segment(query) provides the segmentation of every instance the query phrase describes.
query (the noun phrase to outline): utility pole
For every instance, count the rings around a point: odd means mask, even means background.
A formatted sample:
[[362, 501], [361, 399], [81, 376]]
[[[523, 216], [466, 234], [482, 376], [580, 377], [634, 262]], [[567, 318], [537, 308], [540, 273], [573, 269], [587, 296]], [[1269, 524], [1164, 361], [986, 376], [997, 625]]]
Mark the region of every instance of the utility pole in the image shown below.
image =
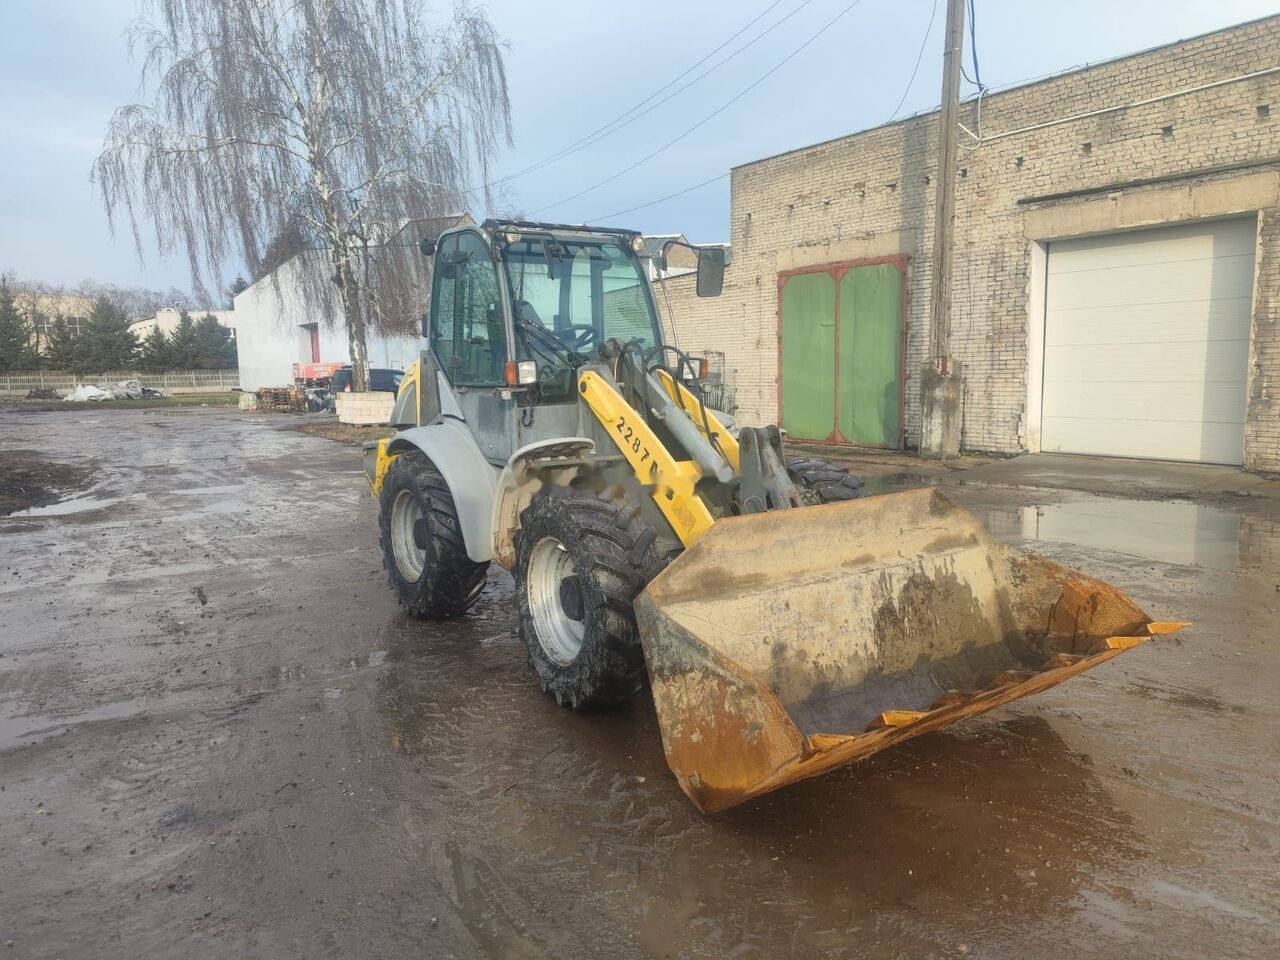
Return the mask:
[[950, 356], [952, 264], [959, 92], [964, 41], [964, 14], [966, 0], [948, 0], [943, 63], [943, 80], [938, 129], [938, 154], [928, 342], [926, 359], [921, 374], [921, 457], [952, 458], [959, 455], [963, 389], [960, 364]]

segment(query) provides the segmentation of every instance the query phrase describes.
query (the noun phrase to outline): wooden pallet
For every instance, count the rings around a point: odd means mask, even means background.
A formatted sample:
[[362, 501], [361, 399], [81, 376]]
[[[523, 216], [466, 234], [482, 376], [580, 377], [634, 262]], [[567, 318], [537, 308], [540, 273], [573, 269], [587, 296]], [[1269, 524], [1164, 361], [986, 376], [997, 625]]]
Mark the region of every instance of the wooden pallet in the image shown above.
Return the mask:
[[295, 387], [266, 387], [260, 388], [256, 391], [259, 399], [259, 409], [268, 412], [297, 412], [305, 409], [305, 394]]

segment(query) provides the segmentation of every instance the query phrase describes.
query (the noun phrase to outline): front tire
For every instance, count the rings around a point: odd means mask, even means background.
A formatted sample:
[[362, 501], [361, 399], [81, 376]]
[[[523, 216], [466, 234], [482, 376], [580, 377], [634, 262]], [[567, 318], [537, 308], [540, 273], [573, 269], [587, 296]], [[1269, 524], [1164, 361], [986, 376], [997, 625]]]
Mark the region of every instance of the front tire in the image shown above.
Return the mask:
[[654, 533], [639, 520], [639, 510], [595, 493], [547, 486], [524, 511], [515, 539], [516, 561], [514, 571], [520, 635], [541, 685], [560, 705], [576, 709], [617, 706], [634, 696], [645, 684], [645, 665], [632, 605], [635, 598], [660, 567], [653, 547]]
[[807, 505], [830, 503], [857, 499], [863, 496], [863, 481], [850, 475], [847, 469], [822, 458], [796, 458], [785, 461], [789, 476]]
[[424, 454], [415, 450], [398, 455], [387, 470], [380, 495], [379, 529], [385, 569], [400, 602], [412, 616], [429, 619], [453, 618], [464, 613], [478, 600], [486, 581], [488, 563], [475, 563], [468, 558], [455, 503], [445, 479]]

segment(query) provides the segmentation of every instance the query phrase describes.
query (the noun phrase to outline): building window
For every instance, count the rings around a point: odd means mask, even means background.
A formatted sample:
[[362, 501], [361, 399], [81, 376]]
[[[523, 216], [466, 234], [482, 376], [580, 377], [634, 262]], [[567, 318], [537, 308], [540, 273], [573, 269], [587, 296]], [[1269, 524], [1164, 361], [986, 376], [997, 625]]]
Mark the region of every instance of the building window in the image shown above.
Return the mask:
[[[64, 318], [68, 331], [73, 336], [79, 336], [81, 332], [83, 324], [87, 321], [87, 317], [75, 316], [68, 316]], [[54, 328], [57, 318], [45, 315], [42, 320], [39, 326], [40, 331], [43, 336], [48, 337]]]

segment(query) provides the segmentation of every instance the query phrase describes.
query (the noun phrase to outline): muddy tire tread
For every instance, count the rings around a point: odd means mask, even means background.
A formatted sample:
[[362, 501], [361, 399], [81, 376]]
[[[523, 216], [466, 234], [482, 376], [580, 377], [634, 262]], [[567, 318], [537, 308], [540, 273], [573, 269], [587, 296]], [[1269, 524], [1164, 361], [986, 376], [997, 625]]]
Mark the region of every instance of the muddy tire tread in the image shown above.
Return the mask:
[[[634, 598], [661, 568], [653, 549], [655, 533], [641, 523], [639, 511], [604, 494], [553, 486], [543, 489], [523, 512], [516, 538], [515, 580], [520, 633], [530, 664], [544, 689], [561, 705], [576, 710], [616, 707], [630, 699], [644, 687], [647, 675], [633, 608]], [[587, 633], [577, 659], [566, 666], [552, 661], [543, 650], [534, 627], [526, 591], [527, 560], [536, 542], [549, 534], [569, 546], [585, 593]]]
[[[488, 562], [476, 563], [468, 557], [455, 502], [444, 477], [423, 452], [410, 450], [396, 457], [385, 477], [380, 500], [379, 528], [384, 567], [399, 601], [412, 616], [425, 619], [448, 619], [461, 616], [479, 599], [487, 580]], [[394, 558], [389, 531], [390, 505], [395, 493], [406, 485], [411, 486], [425, 501], [424, 517], [428, 520], [429, 539], [427, 561], [419, 582], [409, 583], [400, 576]]]

